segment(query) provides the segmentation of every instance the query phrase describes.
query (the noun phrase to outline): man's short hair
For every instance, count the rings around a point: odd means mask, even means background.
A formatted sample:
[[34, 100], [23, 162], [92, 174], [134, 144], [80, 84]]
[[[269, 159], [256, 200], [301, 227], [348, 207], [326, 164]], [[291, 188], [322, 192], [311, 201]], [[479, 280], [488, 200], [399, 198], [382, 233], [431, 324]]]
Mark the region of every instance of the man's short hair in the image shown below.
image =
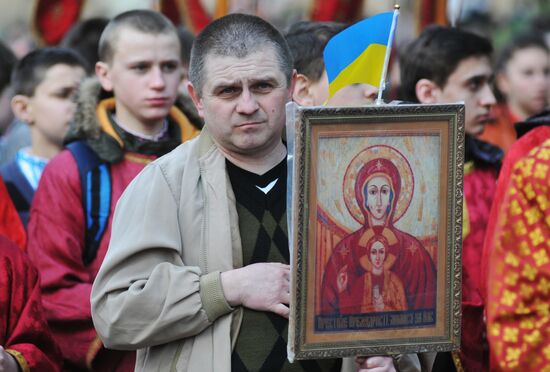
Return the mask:
[[301, 21], [292, 25], [287, 32], [285, 36], [293, 57], [294, 67], [298, 73], [304, 75], [313, 82], [319, 81], [325, 69], [323, 54], [324, 48], [330, 39], [346, 27], [344, 23], [330, 22]]
[[117, 37], [124, 26], [140, 32], [154, 35], [172, 33], [177, 37], [177, 32], [175, 27], [169, 19], [160, 13], [154, 11], [141, 9], [124, 12], [120, 14], [111, 20], [107, 25], [100, 38], [98, 49], [99, 60], [111, 64], [116, 48]]
[[189, 74], [189, 78], [200, 96], [204, 85], [204, 72], [206, 57], [213, 55], [243, 58], [256, 52], [260, 52], [270, 46], [274, 49], [278, 63], [289, 84], [292, 76], [292, 57], [285, 39], [277, 29], [266, 21], [256, 16], [235, 13], [220, 18], [209, 24], [196, 38], [192, 48]]
[[59, 48], [47, 48], [37, 49], [29, 53], [18, 62], [13, 71], [12, 78], [13, 95], [22, 95], [32, 97], [35, 93], [36, 88], [43, 80], [48, 70], [55, 65], [65, 65], [86, 68], [86, 62], [79, 54], [72, 50], [67, 48]]
[[419, 102], [416, 93], [416, 83], [422, 79], [432, 80], [439, 88], [444, 88], [450, 75], [454, 72], [460, 62], [468, 58], [486, 56], [490, 58], [493, 49], [489, 40], [473, 33], [450, 27], [432, 25], [424, 29], [417, 39], [410, 43], [400, 55], [400, 62], [401, 90], [400, 99], [412, 102]]
[[0, 40], [0, 95], [10, 84], [12, 71], [17, 62], [17, 58], [11, 49], [2, 42]]

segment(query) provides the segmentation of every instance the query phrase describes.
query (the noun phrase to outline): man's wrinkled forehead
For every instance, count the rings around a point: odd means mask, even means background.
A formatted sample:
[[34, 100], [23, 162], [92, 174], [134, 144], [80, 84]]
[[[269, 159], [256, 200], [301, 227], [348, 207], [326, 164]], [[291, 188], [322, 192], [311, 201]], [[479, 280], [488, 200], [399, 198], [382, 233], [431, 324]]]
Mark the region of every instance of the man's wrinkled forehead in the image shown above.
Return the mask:
[[284, 76], [284, 72], [281, 69], [275, 50], [271, 48], [266, 49], [249, 53], [243, 56], [239, 56], [230, 54], [223, 54], [211, 52], [206, 55], [204, 61], [204, 70], [205, 82], [211, 80], [213, 72], [219, 78], [230, 81], [238, 79], [234, 74], [235, 72], [228, 69], [226, 75], [223, 66], [229, 67], [233, 70], [248, 70], [252, 71], [256, 80], [264, 80], [277, 79], [280, 75]]

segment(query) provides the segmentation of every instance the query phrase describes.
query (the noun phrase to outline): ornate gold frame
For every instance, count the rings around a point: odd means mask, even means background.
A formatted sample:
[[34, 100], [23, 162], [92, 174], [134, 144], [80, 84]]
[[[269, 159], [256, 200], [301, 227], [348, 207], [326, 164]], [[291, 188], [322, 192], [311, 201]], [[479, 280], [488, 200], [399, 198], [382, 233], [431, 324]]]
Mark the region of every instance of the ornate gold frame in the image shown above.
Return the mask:
[[[289, 170], [287, 199], [292, 272], [288, 347], [289, 359], [310, 359], [364, 355], [387, 355], [433, 351], [450, 351], [459, 349], [461, 328], [461, 275], [464, 139], [464, 104], [418, 105], [405, 104], [346, 108], [324, 107], [305, 108], [289, 102], [287, 106], [287, 126], [286, 131], [289, 153]], [[436, 136], [426, 140], [436, 144], [437, 152], [425, 154], [440, 159], [436, 174], [423, 174], [422, 180], [439, 183], [434, 187], [439, 193], [433, 210], [437, 211], [434, 244], [437, 285], [435, 307], [430, 310], [435, 317], [430, 320], [433, 324], [412, 325], [413, 321], [409, 319], [406, 327], [366, 330], [349, 327], [353, 320], [348, 316], [346, 323], [321, 330], [320, 321], [326, 318], [319, 313], [320, 279], [324, 275], [318, 246], [320, 239], [317, 221], [321, 188], [329, 187], [326, 182], [319, 184], [320, 169], [328, 166], [321, 161], [324, 155], [319, 154], [322, 138], [336, 138], [346, 146], [335, 145], [331, 155], [338, 157], [357, 156], [345, 152], [356, 151], [347, 146], [349, 139], [371, 144], [388, 140], [385, 136], [397, 141], [415, 138], [421, 142], [423, 136]], [[393, 313], [385, 312], [386, 316], [397, 314], [421, 317], [416, 309]], [[362, 314], [362, 322], [368, 322], [371, 316], [379, 316], [377, 312]], [[344, 317], [334, 316], [333, 326]]]

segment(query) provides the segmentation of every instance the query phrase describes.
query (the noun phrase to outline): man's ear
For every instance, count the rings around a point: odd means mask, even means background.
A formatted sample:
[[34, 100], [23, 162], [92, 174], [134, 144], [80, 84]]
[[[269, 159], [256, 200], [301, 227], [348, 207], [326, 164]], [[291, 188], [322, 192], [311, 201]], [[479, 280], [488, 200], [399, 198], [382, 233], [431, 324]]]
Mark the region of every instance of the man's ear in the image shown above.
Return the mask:
[[113, 90], [113, 85], [110, 78], [110, 74], [109, 65], [104, 62], [100, 61], [96, 63], [95, 68], [95, 73], [99, 80], [101, 85], [104, 90], [109, 92]]
[[11, 101], [11, 108], [15, 116], [20, 120], [30, 125], [32, 125], [34, 121], [32, 111], [32, 107], [29, 97], [22, 95], [15, 95]]
[[293, 100], [294, 89], [296, 84], [297, 76], [298, 75], [296, 69], [293, 69], [290, 81], [288, 88], [288, 100], [291, 101]]
[[420, 103], [425, 103], [429, 104], [438, 102], [438, 96], [440, 92], [440, 88], [432, 81], [428, 79], [421, 79], [416, 83], [415, 90], [417, 98]]
[[199, 115], [203, 120], [204, 118], [204, 111], [203, 102], [197, 90], [191, 82], [187, 82], [187, 88], [189, 95], [191, 98], [196, 108]]
[[305, 75], [301, 74], [297, 74], [292, 94], [292, 100], [298, 104], [302, 106], [314, 106], [314, 98], [311, 89], [311, 82]]

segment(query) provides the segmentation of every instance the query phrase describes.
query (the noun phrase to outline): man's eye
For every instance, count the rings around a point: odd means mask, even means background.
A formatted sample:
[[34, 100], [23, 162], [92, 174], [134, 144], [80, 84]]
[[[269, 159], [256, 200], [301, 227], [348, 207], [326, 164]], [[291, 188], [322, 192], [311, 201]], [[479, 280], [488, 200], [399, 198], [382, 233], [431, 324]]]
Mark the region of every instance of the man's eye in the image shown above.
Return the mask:
[[267, 92], [271, 91], [273, 87], [272, 84], [264, 82], [262, 82], [254, 85], [253, 88], [255, 91], [262, 93], [263, 92]]
[[74, 100], [76, 97], [76, 89], [72, 88], [67, 88], [59, 91], [54, 94], [55, 96], [56, 97], [62, 99], [69, 99]]
[[178, 67], [178, 64], [176, 63], [172, 63], [172, 62], [170, 63], [166, 63], [162, 65], [162, 70], [165, 72], [171, 72], [175, 71]]
[[218, 91], [218, 95], [222, 96], [223, 97], [227, 97], [232, 96], [238, 93], [239, 91], [240, 90], [236, 87], [228, 86], [230, 87], [225, 87], [221, 89]]
[[482, 84], [476, 81], [473, 81], [468, 84], [468, 89], [473, 92], [479, 91], [482, 85]]
[[148, 65], [144, 64], [139, 64], [132, 66], [131, 69], [137, 72], [141, 72], [140, 73], [147, 71], [148, 67]]

